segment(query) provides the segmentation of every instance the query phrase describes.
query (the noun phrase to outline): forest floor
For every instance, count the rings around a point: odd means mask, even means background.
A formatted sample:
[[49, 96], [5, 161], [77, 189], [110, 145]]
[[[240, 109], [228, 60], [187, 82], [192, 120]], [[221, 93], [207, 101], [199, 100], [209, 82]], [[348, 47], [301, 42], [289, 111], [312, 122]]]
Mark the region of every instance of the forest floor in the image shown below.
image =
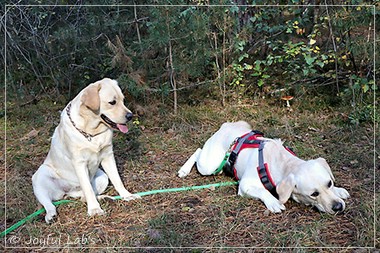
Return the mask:
[[[88, 252], [113, 251], [117, 248], [128, 248], [129, 252], [251, 252], [255, 247], [259, 251], [266, 252], [283, 250], [304, 252], [351, 252], [356, 249], [379, 246], [379, 228], [375, 226], [375, 220], [379, 225], [379, 216], [375, 217], [375, 204], [379, 205], [379, 184], [375, 182], [375, 175], [380, 168], [374, 166], [374, 160], [379, 160], [379, 154], [374, 152], [374, 125], [369, 123], [354, 125], [348, 120], [349, 108], [329, 105], [322, 96], [304, 97], [294, 99], [289, 109], [277, 98], [240, 99], [237, 103], [230, 102], [225, 106], [221, 106], [219, 101], [211, 97], [199, 102], [195, 100], [191, 103], [179, 103], [178, 115], [173, 115], [171, 107], [160, 102], [155, 102], [143, 107], [145, 112], [137, 124], [130, 124], [130, 131], [126, 135], [114, 133], [114, 150], [120, 174], [127, 189], [133, 193], [161, 189], [235, 181], [224, 175], [203, 177], [194, 168], [185, 179], [177, 178], [177, 171], [192, 153], [198, 148], [226, 121], [246, 120], [252, 124], [254, 129], [264, 132], [266, 137], [281, 138], [301, 159], [325, 158], [331, 166], [336, 180], [335, 184], [347, 189], [351, 196], [346, 202], [346, 211], [339, 215], [331, 215], [319, 212], [315, 209], [290, 200], [285, 205], [287, 209], [280, 214], [269, 213], [261, 201], [237, 196], [237, 185], [181, 192], [164, 193], [146, 196], [131, 202], [102, 200], [101, 205], [107, 215], [88, 217], [85, 203], [78, 200], [58, 206], [58, 216], [55, 223], [49, 225], [45, 223], [43, 214], [13, 231], [0, 241], [4, 248], [21, 252], [37, 251], [43, 248], [47, 252], [57, 247], [63, 249]], [[17, 103], [7, 103], [6, 145], [6, 170], [1, 173], [1, 195], [6, 197], [6, 206], [1, 207], [2, 231], [40, 208], [32, 191], [31, 177], [43, 161], [49, 149], [51, 136], [59, 121], [59, 113], [66, 104], [47, 97], [38, 102], [19, 107]], [[109, 195], [118, 195], [111, 184], [105, 192]], [[1, 162], [5, 164], [5, 156], [1, 155]], [[3, 133], [0, 138], [4, 141]]]

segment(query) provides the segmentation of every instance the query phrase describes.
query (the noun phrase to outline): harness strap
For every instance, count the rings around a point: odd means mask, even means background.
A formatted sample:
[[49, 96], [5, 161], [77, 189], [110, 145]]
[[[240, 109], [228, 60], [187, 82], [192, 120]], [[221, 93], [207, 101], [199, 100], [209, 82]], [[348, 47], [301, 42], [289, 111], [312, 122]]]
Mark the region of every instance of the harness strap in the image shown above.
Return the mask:
[[256, 135], [258, 135], [263, 136], [263, 132], [262, 134], [261, 132], [256, 130], [253, 130], [249, 132], [249, 133], [242, 137], [240, 137], [237, 139], [237, 143], [234, 147], [230, 155], [228, 160], [231, 167], [233, 167], [236, 161], [238, 153], [240, 152], [243, 145], [247, 143], [250, 144], [257, 141], [256, 139], [252, 141], [249, 140], [250, 137]]
[[263, 151], [265, 143], [265, 141], [262, 141], [260, 144], [259, 148], [258, 153], [259, 166], [257, 168], [258, 174], [261, 181], [263, 185], [272, 195], [278, 199], [279, 198], [277, 193], [276, 191], [276, 187], [274, 182], [270, 175], [269, 170], [268, 172], [268, 167], [267, 163], [264, 163], [264, 158]]
[[[268, 168], [268, 164], [264, 162], [264, 157], [263, 150], [265, 145], [265, 141], [257, 139], [257, 137], [261, 137], [264, 135], [261, 131], [253, 130], [247, 134], [246, 134], [241, 137], [237, 138], [231, 146], [232, 151], [229, 150], [227, 151], [223, 160], [216, 171], [211, 174], [215, 175], [219, 173], [223, 170], [227, 174], [233, 176], [239, 181], [236, 168], [234, 167], [237, 157], [241, 150], [248, 148], [258, 148], [258, 165], [257, 170], [260, 180], [265, 188], [275, 197], [278, 199], [279, 197], [276, 191], [276, 186], [274, 181], [271, 176], [270, 172]], [[286, 147], [287, 150], [294, 155], [294, 153]]]

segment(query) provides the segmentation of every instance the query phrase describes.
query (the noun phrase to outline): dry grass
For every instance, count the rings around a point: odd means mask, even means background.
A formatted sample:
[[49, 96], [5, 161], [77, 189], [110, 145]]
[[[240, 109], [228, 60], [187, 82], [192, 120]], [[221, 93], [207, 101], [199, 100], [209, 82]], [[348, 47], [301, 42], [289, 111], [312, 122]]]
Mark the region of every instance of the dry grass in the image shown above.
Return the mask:
[[[287, 210], [281, 214], [269, 214], [260, 201], [236, 196], [237, 187], [233, 186], [214, 189], [162, 194], [147, 196], [137, 201], [128, 202], [103, 200], [100, 205], [108, 213], [103, 216], [87, 217], [85, 204], [79, 201], [59, 206], [57, 222], [51, 225], [45, 224], [43, 215], [12, 232], [1, 243], [9, 249], [16, 248], [18, 252], [36, 250], [42, 247], [58, 247], [64, 250], [76, 247], [75, 251], [98, 252], [114, 251], [118, 248], [132, 247], [128, 251], [137, 252], [213, 252], [212, 248], [218, 248], [220, 252], [254, 252], [249, 247], [263, 247], [259, 252], [277, 251], [276, 247], [296, 247], [298, 252], [317, 252], [336, 251], [335, 246], [342, 252], [350, 252], [356, 247], [374, 247], [374, 213], [373, 130], [371, 124], [351, 128], [341, 116], [345, 109], [337, 108], [307, 106], [317, 102], [319, 98], [311, 98], [308, 103], [294, 102], [291, 111], [274, 101], [258, 99], [253, 106], [252, 101], [245, 101], [237, 106], [232, 105], [222, 109], [215, 100], [208, 100], [205, 105], [182, 106], [177, 116], [170, 115], [170, 109], [163, 105], [150, 105], [139, 126], [134, 126], [128, 135], [115, 134], [114, 146], [119, 171], [128, 190], [135, 192], [204, 184], [234, 180], [224, 176], [201, 177], [194, 169], [186, 179], [177, 178], [176, 172], [186, 160], [224, 121], [247, 120], [269, 137], [279, 137], [285, 140], [287, 145], [292, 146], [301, 158], [308, 159], [322, 156], [328, 160], [337, 180], [337, 184], [348, 189], [352, 197], [346, 202], [347, 208], [344, 214], [335, 216], [320, 213], [314, 209], [290, 201], [286, 204]], [[64, 104], [54, 104], [50, 101], [41, 101], [37, 104], [19, 109], [8, 105], [7, 139], [6, 226], [8, 227], [37, 209], [37, 202], [32, 192], [31, 176], [42, 162], [49, 148], [50, 137], [59, 119], [59, 112]], [[106, 193], [117, 195], [111, 185]], [[226, 247], [244, 247], [239, 249], [221, 250]], [[39, 132], [30, 135], [33, 128]], [[177, 247], [196, 247], [181, 249]]]

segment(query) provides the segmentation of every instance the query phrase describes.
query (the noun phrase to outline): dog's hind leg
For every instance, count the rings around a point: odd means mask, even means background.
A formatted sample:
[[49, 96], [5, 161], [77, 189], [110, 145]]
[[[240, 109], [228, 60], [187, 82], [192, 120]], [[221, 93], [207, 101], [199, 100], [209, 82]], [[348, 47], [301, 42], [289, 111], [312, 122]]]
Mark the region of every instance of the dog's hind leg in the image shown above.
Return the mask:
[[51, 223], [56, 215], [57, 215], [56, 209], [57, 208], [53, 205], [52, 200], [48, 194], [47, 195], [47, 190], [42, 187], [38, 186], [37, 186], [33, 188], [38, 201], [42, 204], [46, 211], [45, 219], [46, 223]]
[[41, 165], [41, 166], [33, 176], [32, 178], [33, 190], [38, 201], [42, 204], [46, 211], [45, 220], [48, 223], [52, 222], [54, 217], [57, 215], [56, 208], [51, 201], [61, 199], [64, 195], [64, 191], [58, 187], [57, 188], [57, 183], [53, 177], [51, 177], [49, 168], [45, 167], [45, 165]]
[[178, 172], [178, 176], [182, 178], [188, 175], [195, 163], [199, 173], [205, 176], [213, 174], [221, 163], [222, 162], [226, 152], [221, 146], [210, 145], [214, 143], [208, 142], [204, 145], [203, 149], [198, 148], [196, 152], [191, 156], [181, 168]]
[[196, 162], [197, 162], [200, 155], [202, 151], [202, 149], [198, 148], [195, 152], [185, 163], [180, 169], [178, 172], [178, 176], [181, 178], [185, 177], [186, 176], [190, 173], [192, 168]]
[[109, 179], [106, 173], [100, 169], [98, 169], [92, 181], [91, 182], [93, 188], [96, 195], [99, 195], [103, 193], [107, 187], [109, 182]]
[[224, 150], [222, 146], [216, 146], [206, 145], [208, 146], [203, 149], [203, 152], [199, 155], [196, 166], [200, 174], [205, 175], [203, 176], [211, 175], [216, 171], [223, 160], [224, 156], [225, 156], [226, 150]]

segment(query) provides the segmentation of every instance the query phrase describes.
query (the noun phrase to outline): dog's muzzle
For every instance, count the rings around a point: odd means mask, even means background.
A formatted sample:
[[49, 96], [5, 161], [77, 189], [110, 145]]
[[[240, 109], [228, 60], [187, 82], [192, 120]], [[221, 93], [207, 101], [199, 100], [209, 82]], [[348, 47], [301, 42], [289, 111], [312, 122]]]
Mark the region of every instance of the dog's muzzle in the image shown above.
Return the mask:
[[[125, 123], [122, 124], [116, 123], [107, 117], [106, 115], [102, 114], [100, 116], [103, 121], [110, 127], [114, 129], [118, 130], [124, 133], [126, 133], [128, 132], [128, 128]], [[133, 119], [133, 114], [129, 112], [130, 113], [127, 113], [125, 117], [126, 117], [126, 122], [127, 122]]]
[[129, 112], [129, 113], [126, 114], [126, 116], [127, 122], [131, 120], [132, 120], [133, 116], [133, 114]]
[[334, 212], [338, 213], [342, 213], [344, 211], [344, 207], [342, 203], [338, 202], [337, 202], [333, 204], [332, 209]]

